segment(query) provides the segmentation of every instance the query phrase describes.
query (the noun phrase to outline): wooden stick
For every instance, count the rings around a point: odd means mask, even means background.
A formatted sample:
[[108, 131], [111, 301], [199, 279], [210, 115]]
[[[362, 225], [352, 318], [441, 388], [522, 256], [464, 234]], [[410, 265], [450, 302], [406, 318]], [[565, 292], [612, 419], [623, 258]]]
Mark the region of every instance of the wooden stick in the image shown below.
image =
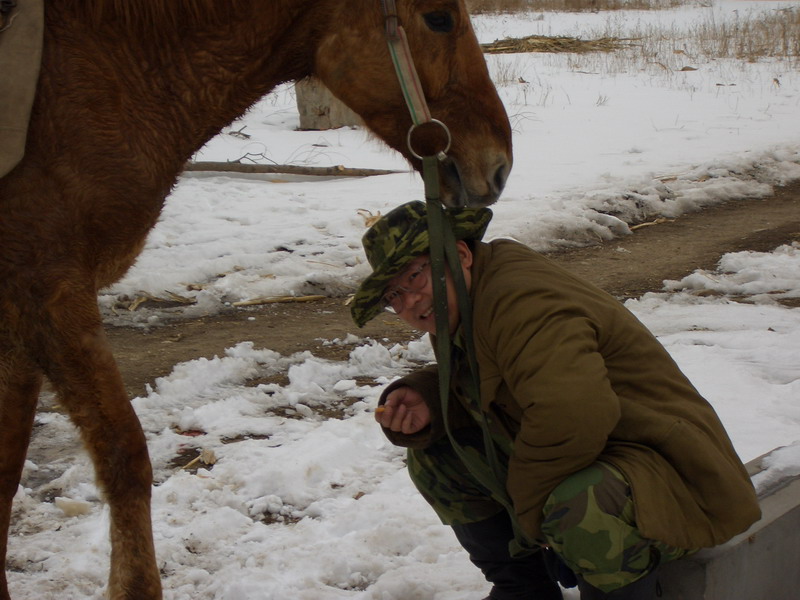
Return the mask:
[[340, 165], [329, 167], [316, 167], [293, 165], [280, 165], [250, 164], [235, 162], [221, 162], [187, 162], [184, 167], [184, 172], [194, 172], [201, 171], [269, 174], [288, 174], [322, 176], [359, 177], [402, 173], [407, 171], [359, 168], [348, 168]]
[[310, 295], [306, 296], [286, 296], [264, 297], [240, 301], [232, 303], [233, 306], [247, 306], [274, 303], [307, 302], [319, 300], [326, 298], [324, 295]]
[[641, 228], [656, 225], [670, 222], [674, 222], [674, 219], [668, 219], [664, 217], [660, 217], [650, 222], [645, 222], [638, 224], [630, 226], [629, 228], [632, 232]]

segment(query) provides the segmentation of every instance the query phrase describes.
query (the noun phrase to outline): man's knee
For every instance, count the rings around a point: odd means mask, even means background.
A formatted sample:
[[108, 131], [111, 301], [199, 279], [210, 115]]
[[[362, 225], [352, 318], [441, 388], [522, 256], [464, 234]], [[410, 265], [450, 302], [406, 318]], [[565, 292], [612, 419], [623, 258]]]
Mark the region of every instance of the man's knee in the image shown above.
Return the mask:
[[630, 584], [646, 575], [662, 560], [678, 558], [683, 552], [642, 536], [636, 525], [630, 487], [623, 474], [610, 465], [597, 463], [569, 477], [552, 492], [545, 505], [542, 530], [548, 542], [556, 553], [577, 575], [603, 591], [610, 591]]

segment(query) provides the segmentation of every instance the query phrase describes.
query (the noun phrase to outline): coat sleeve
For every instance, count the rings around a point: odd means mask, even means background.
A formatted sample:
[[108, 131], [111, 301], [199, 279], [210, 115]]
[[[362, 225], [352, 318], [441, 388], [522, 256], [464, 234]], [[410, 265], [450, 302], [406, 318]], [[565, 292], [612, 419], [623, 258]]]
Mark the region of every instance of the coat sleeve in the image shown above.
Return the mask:
[[493, 290], [483, 308], [480, 341], [483, 356], [494, 357], [489, 369], [493, 369], [522, 411], [521, 423], [510, 458], [507, 487], [520, 522], [529, 535], [541, 540], [542, 510], [547, 497], [562, 480], [594, 462], [603, 450], [609, 435], [620, 418], [620, 404], [608, 378], [604, 360], [599, 351], [597, 332], [590, 317], [567, 293], [559, 293], [557, 286], [545, 290], [529, 285], [523, 280]]
[[[393, 390], [403, 386], [411, 387], [421, 394], [431, 413], [431, 425], [414, 434], [405, 434], [382, 428], [384, 433], [391, 443], [398, 446], [419, 449], [424, 449], [429, 447], [446, 436], [445, 426], [443, 420], [439, 393], [438, 368], [436, 364], [425, 367], [409, 374], [393, 382], [383, 391], [379, 400], [379, 405], [384, 404], [389, 393]], [[449, 403], [450, 425], [453, 430], [462, 427], [475, 426], [460, 403], [454, 399]]]

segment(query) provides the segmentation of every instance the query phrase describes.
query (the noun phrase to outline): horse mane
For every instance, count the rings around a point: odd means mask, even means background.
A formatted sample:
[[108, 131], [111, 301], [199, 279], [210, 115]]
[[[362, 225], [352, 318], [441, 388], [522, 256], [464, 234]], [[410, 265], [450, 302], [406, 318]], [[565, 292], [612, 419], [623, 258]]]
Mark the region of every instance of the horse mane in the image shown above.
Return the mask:
[[242, 0], [70, 0], [77, 10], [82, 11], [89, 22], [96, 26], [111, 23], [137, 29], [156, 30], [183, 28], [188, 26], [227, 21], [237, 10], [242, 3]]

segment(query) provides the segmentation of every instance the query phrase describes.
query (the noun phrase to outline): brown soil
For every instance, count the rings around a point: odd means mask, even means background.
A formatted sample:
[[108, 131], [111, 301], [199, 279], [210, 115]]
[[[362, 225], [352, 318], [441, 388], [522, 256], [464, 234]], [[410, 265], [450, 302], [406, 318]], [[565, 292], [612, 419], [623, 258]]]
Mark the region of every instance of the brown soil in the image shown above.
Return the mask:
[[[660, 290], [664, 279], [679, 279], [698, 268], [713, 269], [723, 253], [743, 250], [768, 251], [782, 244], [800, 240], [800, 181], [777, 190], [774, 197], [733, 201], [670, 221], [637, 229], [633, 235], [597, 246], [561, 252], [550, 256], [565, 267], [621, 298], [637, 297], [646, 292]], [[347, 346], [324, 344], [325, 340], [342, 339], [349, 333], [395, 342], [413, 339], [420, 335], [390, 315], [379, 317], [360, 331], [353, 325], [343, 299], [327, 299], [309, 303], [271, 305], [210, 318], [179, 321], [146, 331], [124, 327], [108, 327], [108, 333], [128, 391], [133, 396], [144, 394], [145, 385], [166, 374], [179, 362], [222, 354], [226, 348], [243, 341], [251, 341], [258, 347], [272, 349], [284, 355], [303, 350], [331, 359], [344, 359], [350, 350]]]

